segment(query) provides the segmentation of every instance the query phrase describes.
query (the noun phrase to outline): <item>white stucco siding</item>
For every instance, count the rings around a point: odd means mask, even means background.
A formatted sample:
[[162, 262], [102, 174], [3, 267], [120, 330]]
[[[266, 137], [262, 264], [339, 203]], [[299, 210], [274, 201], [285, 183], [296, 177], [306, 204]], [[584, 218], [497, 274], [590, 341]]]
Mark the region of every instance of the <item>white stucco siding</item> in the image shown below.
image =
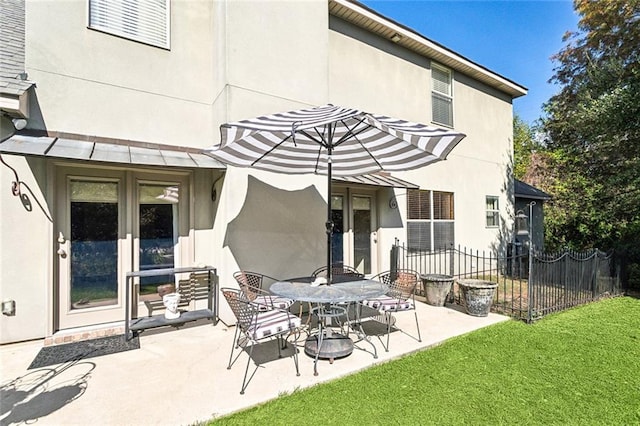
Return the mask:
[[[212, 145], [215, 138], [219, 138], [219, 129], [213, 125], [210, 105], [144, 92], [136, 89], [117, 87], [81, 80], [72, 79], [45, 72], [32, 72], [42, 90], [37, 92], [39, 103], [47, 129], [85, 135], [172, 145], [203, 148]], [[46, 87], [55, 87], [56, 91], [48, 91]]]
[[[220, 254], [216, 259], [216, 265], [219, 269], [221, 287], [237, 286], [232, 273], [242, 269], [256, 271], [280, 279], [307, 275], [316, 268], [326, 263], [326, 241], [325, 224], [327, 215], [326, 198], [326, 176], [278, 174], [243, 168], [229, 167], [221, 185], [221, 200], [217, 208], [215, 224], [212, 231], [214, 250]], [[227, 323], [234, 321], [228, 307], [221, 303], [220, 318]]]
[[3, 155], [3, 159], [17, 171], [20, 180], [32, 190], [32, 194], [22, 185], [22, 192], [27, 195], [32, 207], [31, 211], [26, 210], [19, 198], [11, 195], [10, 186], [15, 179], [14, 173], [6, 167], [0, 167], [0, 187], [3, 191], [0, 200], [0, 282], [0, 300], [14, 300], [16, 304], [16, 316], [0, 316], [0, 344], [5, 343], [40, 338], [46, 334], [52, 307], [49, 301], [52, 290], [50, 285], [52, 248], [50, 244], [51, 224], [36, 202], [43, 202], [46, 183], [44, 161], [17, 156]]
[[[228, 1], [226, 13], [227, 41], [226, 69], [229, 86], [245, 92], [254, 92], [257, 100], [270, 96], [273, 100], [273, 106], [281, 106], [283, 99], [295, 104], [299, 102], [311, 106], [320, 105], [327, 102], [327, 59], [328, 42], [327, 38], [328, 14], [326, 1], [318, 0], [297, 2], [289, 1], [234, 1]], [[247, 103], [246, 95], [231, 101], [229, 121], [251, 117], [256, 108]], [[262, 109], [259, 114], [271, 113], [280, 111], [261, 101]], [[244, 109], [248, 115], [241, 115]]]
[[370, 45], [335, 31], [329, 31], [331, 46], [329, 59], [330, 69], [330, 102], [348, 107], [357, 107], [369, 112], [392, 116], [421, 122], [428, 121], [429, 115], [428, 87], [430, 75], [426, 70], [426, 60], [417, 64], [404, 58], [391, 55]]
[[[513, 146], [512, 107], [511, 100], [507, 97], [471, 80], [462, 77], [455, 80], [454, 93], [456, 128], [468, 135], [449, 157], [456, 169], [464, 172], [456, 175], [457, 187], [464, 188], [464, 193], [456, 197], [456, 239], [458, 243], [474, 249], [496, 248], [510, 240], [513, 203], [512, 175], [513, 171]], [[496, 228], [486, 228], [486, 196], [499, 196], [500, 226]]]
[[[173, 1], [171, 7], [171, 50], [165, 50], [89, 29], [87, 1], [75, 0], [62, 2], [35, 1], [27, 3], [26, 38], [26, 66], [30, 79], [37, 82], [36, 92], [46, 127], [50, 130], [107, 137], [192, 146], [206, 146], [214, 134], [210, 107], [221, 87], [214, 84], [215, 67], [213, 54], [216, 47], [214, 25], [214, 1]], [[197, 122], [197, 130], [189, 127]]]
[[[326, 0], [290, 1], [232, 0], [171, 0], [171, 50], [152, 47], [87, 28], [87, 0], [27, 2], [26, 65], [30, 80], [36, 81], [35, 91], [43, 122], [34, 114], [29, 125], [61, 132], [207, 148], [220, 140], [219, 124], [265, 114], [331, 103], [424, 123], [431, 123], [430, 60], [328, 15]], [[180, 235], [184, 262], [217, 266], [221, 286], [234, 286], [233, 271], [250, 268], [280, 278], [304, 275], [326, 262], [327, 177], [277, 174], [230, 167], [222, 180], [220, 171], [193, 170], [189, 216], [192, 225]], [[507, 185], [512, 156], [512, 109], [510, 97], [454, 72], [454, 129], [468, 135], [450, 155], [448, 160], [414, 171], [393, 174], [430, 190], [455, 192], [455, 242], [480, 250], [494, 246], [504, 229], [485, 228], [485, 195], [498, 195], [504, 223], [509, 220], [511, 200]], [[34, 201], [30, 213], [7, 191], [0, 196], [0, 298], [17, 301], [17, 316], [0, 318], [0, 343], [48, 336], [55, 331], [55, 317], [58, 307], [54, 297], [57, 229], [39, 210]], [[406, 242], [406, 189], [366, 189], [376, 195], [378, 270], [388, 269], [389, 250], [395, 238]], [[48, 181], [45, 160], [7, 156], [46, 208], [55, 208], [56, 190]], [[9, 189], [14, 174], [4, 166], [0, 172], [0, 188]], [[222, 320], [233, 321], [225, 303], [220, 303]], [[236, 242], [230, 230], [240, 220], [243, 226], [235, 229]], [[395, 196], [398, 206], [390, 209], [389, 199]]]
[[[455, 243], [481, 250], [497, 247], [510, 220], [512, 198], [509, 190], [512, 160], [512, 106], [510, 97], [458, 73], [453, 73], [454, 130], [465, 133], [467, 137], [453, 150], [446, 161], [430, 165], [423, 169], [393, 174], [399, 177], [420, 185], [422, 189], [455, 193]], [[358, 107], [370, 111], [425, 123], [431, 123], [431, 64], [428, 58], [421, 58], [402, 49], [390, 42], [367, 34], [339, 20], [332, 21], [335, 31], [330, 31], [330, 97], [332, 102]], [[395, 238], [406, 242], [406, 197], [404, 191], [397, 190], [400, 226], [385, 226], [385, 222], [397, 217], [397, 213], [386, 211], [388, 200], [379, 200], [379, 219], [381, 226], [378, 235], [381, 259], [384, 263], [387, 249]], [[502, 226], [498, 228], [486, 228], [485, 199], [486, 195], [499, 196]]]

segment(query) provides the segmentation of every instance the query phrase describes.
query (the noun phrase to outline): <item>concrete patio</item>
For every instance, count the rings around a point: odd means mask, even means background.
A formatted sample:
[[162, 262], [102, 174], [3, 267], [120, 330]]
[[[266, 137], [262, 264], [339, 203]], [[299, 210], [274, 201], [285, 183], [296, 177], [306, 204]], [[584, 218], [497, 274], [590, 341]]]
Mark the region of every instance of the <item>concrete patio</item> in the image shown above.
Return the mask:
[[[389, 352], [385, 352], [377, 338], [372, 338], [378, 350], [378, 359], [374, 359], [370, 353], [356, 349], [350, 356], [330, 363], [326, 360], [319, 363], [319, 376], [313, 376], [313, 360], [301, 350], [299, 354], [301, 376], [297, 377], [291, 356], [279, 360], [274, 346], [275, 357], [259, 369], [243, 395], [239, 394], [247, 356], [243, 354], [230, 371], [226, 367], [235, 329], [220, 322], [214, 327], [209, 322], [164, 332], [145, 332], [140, 335], [140, 349], [30, 370], [29, 366], [43, 346], [43, 340], [0, 346], [2, 394], [1, 426], [38, 421], [38, 425], [83, 425], [90, 424], [113, 425], [187, 425], [235, 412], [278, 397], [283, 394], [335, 379], [440, 343], [450, 338], [509, 319], [495, 314], [480, 318], [469, 316], [458, 306], [435, 307], [419, 302], [418, 309], [422, 335], [422, 343], [400, 332], [392, 332]], [[412, 312], [397, 314], [397, 327], [416, 333]], [[271, 352], [255, 350], [259, 355], [268, 356]]]

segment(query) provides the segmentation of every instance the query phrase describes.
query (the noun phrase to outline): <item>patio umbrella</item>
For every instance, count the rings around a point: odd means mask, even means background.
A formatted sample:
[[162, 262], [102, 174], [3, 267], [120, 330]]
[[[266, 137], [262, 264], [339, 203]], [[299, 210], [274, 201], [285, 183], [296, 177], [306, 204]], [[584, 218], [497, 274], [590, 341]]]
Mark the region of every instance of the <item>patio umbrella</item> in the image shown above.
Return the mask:
[[444, 160], [450, 152], [466, 135], [460, 133], [407, 121], [328, 104], [323, 106], [268, 115], [221, 125], [221, 142], [205, 152], [226, 164], [241, 167], [251, 167], [263, 170], [288, 174], [299, 174], [314, 173], [328, 176], [327, 221], [327, 252], [328, 282], [331, 283], [331, 235], [333, 228], [331, 217], [331, 176], [346, 176], [367, 174], [379, 171], [400, 171], [416, 169], [437, 161]]

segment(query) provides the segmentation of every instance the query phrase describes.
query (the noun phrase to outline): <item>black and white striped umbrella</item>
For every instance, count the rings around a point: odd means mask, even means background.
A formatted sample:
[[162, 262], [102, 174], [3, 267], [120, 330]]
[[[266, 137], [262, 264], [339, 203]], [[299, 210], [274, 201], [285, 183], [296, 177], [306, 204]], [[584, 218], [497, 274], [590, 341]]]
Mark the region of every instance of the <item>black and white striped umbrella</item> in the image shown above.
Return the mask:
[[226, 164], [289, 174], [302, 174], [306, 173], [329, 174], [329, 163], [332, 175], [339, 176], [361, 175], [378, 171], [400, 171], [416, 169], [436, 161], [443, 160], [465, 135], [460, 133], [342, 107], [327, 105], [320, 107], [275, 114], [221, 125], [221, 143], [206, 152]]
[[[444, 160], [454, 147], [464, 138], [464, 134], [421, 124], [328, 104], [320, 107], [297, 110], [228, 123], [221, 126], [221, 143], [204, 152], [227, 164], [240, 167], [248, 167], [288, 174], [300, 174], [311, 173], [328, 175], [328, 201], [331, 197], [331, 176], [348, 176], [368, 174], [379, 171], [400, 171], [416, 169], [437, 161]], [[328, 218], [327, 225], [328, 243], [327, 266], [331, 272], [331, 234], [333, 227], [331, 220], [331, 206], [328, 202]]]

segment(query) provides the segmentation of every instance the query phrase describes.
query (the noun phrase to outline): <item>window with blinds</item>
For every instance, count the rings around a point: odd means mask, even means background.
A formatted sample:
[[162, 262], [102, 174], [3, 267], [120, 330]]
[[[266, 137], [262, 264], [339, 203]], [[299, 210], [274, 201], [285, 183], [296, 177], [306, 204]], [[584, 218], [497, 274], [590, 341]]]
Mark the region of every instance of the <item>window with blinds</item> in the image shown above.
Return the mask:
[[451, 71], [436, 64], [432, 64], [431, 72], [432, 80], [432, 121], [446, 126], [453, 127], [453, 110], [452, 79]]
[[89, 28], [104, 32], [139, 42], [167, 49], [170, 49], [170, 0], [89, 0]]
[[432, 251], [450, 248], [455, 243], [454, 232], [454, 193], [425, 190], [408, 190], [407, 195], [407, 243], [410, 251]]

